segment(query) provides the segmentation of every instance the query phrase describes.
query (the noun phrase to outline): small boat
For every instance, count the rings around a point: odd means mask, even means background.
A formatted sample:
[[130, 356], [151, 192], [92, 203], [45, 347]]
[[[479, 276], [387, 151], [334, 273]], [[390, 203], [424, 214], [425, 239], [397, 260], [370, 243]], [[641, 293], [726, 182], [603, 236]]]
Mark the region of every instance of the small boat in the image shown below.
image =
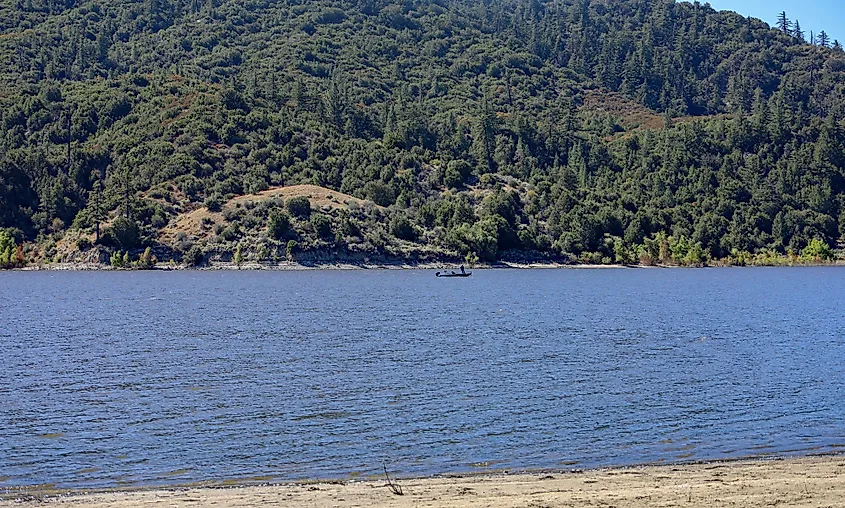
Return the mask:
[[451, 273], [447, 272], [436, 272], [436, 277], [440, 278], [444, 277], [448, 278], [455, 277], [468, 277], [472, 275], [472, 272], [458, 272], [452, 271]]

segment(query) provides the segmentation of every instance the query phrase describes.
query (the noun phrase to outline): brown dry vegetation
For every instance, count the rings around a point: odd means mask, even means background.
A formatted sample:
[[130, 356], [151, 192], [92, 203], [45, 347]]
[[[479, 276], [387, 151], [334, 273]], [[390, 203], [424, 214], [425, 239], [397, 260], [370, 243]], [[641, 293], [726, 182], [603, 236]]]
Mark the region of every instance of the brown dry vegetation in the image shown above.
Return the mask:
[[[278, 199], [286, 201], [292, 198], [303, 196], [309, 199], [313, 210], [348, 208], [351, 203], [362, 207], [365, 201], [346, 194], [323, 187], [314, 185], [292, 185], [272, 188], [259, 193], [239, 196], [232, 198], [223, 205], [224, 209], [249, 202], [258, 203], [274, 199]], [[160, 237], [164, 243], [172, 243], [176, 236], [181, 232], [189, 236], [200, 237], [207, 233], [211, 228], [203, 228], [203, 221], [212, 225], [223, 223], [224, 219], [221, 212], [211, 212], [205, 206], [179, 215], [162, 229]]]
[[[585, 90], [584, 103], [582, 108], [586, 111], [600, 113], [608, 115], [617, 121], [620, 126], [627, 132], [642, 130], [658, 130], [666, 128], [666, 121], [661, 114], [629, 99], [619, 93], [603, 90]], [[708, 116], [685, 116], [672, 118], [672, 123], [681, 124], [694, 121], [721, 117], [733, 118], [728, 114]]]
[[584, 110], [604, 113], [614, 117], [625, 130], [644, 129], [658, 129], [664, 127], [664, 121], [662, 116], [656, 112], [623, 96], [618, 93], [601, 90], [586, 90], [584, 98]]

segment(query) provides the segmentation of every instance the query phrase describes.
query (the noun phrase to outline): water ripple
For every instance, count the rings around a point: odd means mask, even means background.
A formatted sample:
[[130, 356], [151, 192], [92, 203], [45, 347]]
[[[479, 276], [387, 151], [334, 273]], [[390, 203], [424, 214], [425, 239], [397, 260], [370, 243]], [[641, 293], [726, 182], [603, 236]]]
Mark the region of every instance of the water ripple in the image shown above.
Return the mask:
[[467, 279], [442, 281], [425, 272], [210, 273], [0, 273], [0, 314], [8, 329], [0, 332], [0, 487], [54, 484], [62, 488], [89, 488], [259, 478], [263, 481], [377, 475], [385, 459], [398, 474], [419, 475], [490, 468], [579, 467], [838, 450], [845, 446], [845, 408], [841, 403], [845, 362], [844, 271], [833, 269], [758, 270], [482, 271]]

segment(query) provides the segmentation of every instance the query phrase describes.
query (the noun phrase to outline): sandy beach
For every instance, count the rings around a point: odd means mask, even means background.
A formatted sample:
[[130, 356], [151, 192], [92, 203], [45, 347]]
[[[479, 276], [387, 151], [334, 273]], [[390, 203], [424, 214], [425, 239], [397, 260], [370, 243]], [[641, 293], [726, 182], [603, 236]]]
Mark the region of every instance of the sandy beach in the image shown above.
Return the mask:
[[17, 496], [7, 490], [0, 499], [0, 507], [21, 507], [51, 505], [71, 507], [104, 507], [127, 508], [160, 506], [175, 507], [213, 506], [222, 508], [285, 507], [362, 507], [501, 508], [608, 507], [625, 508], [648, 507], [762, 507], [779, 506], [820, 508], [845, 506], [845, 455], [777, 460], [762, 460], [670, 466], [654, 466], [577, 472], [483, 475], [419, 479], [398, 479], [405, 495], [392, 494], [385, 481], [369, 481], [216, 488], [184, 488], [111, 492]]

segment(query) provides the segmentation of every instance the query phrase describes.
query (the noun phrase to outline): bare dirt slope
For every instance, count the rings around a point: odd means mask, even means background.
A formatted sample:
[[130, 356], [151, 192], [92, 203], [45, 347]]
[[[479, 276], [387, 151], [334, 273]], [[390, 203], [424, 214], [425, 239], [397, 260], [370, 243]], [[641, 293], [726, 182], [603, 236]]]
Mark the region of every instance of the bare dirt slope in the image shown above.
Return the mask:
[[383, 481], [361, 482], [341, 484], [319, 484], [232, 488], [205, 488], [93, 494], [54, 498], [37, 498], [16, 502], [12, 500], [0, 501], [0, 507], [31, 507], [49, 505], [127, 508], [162, 506], [172, 507], [211, 506], [223, 508], [284, 507], [358, 507], [501, 508], [614, 507], [618, 508], [673, 507], [735, 507], [758, 508], [776, 506], [815, 508], [845, 506], [845, 457], [823, 457], [797, 459], [619, 469], [560, 474], [535, 474], [399, 480], [405, 495], [393, 495]]

